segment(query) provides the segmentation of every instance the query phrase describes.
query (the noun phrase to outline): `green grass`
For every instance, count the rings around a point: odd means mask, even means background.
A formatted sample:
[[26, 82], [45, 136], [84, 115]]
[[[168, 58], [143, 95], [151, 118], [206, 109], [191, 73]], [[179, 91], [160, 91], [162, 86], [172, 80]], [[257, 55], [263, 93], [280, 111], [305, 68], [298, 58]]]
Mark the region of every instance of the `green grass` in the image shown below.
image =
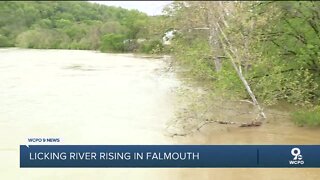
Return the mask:
[[311, 110], [302, 110], [294, 112], [292, 114], [293, 121], [298, 125], [301, 126], [307, 125], [308, 126], [320, 126], [320, 106], [317, 107]]

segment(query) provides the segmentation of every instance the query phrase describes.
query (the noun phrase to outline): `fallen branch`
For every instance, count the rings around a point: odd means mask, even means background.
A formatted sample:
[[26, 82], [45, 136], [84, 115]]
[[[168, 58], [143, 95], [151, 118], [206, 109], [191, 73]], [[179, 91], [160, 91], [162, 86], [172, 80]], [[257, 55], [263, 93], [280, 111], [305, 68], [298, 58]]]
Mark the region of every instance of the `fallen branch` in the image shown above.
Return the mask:
[[238, 127], [255, 127], [263, 125], [262, 124], [262, 122], [260, 121], [253, 121], [249, 123], [243, 123]]
[[[208, 120], [208, 119], [206, 120], [201, 123], [200, 124], [197, 128], [194, 128], [198, 131], [202, 130], [200, 129], [207, 125], [212, 123], [225, 124], [239, 124], [238, 128], [239, 127], [257, 127], [262, 125], [262, 122], [260, 121], [254, 121], [246, 123], [242, 123], [230, 121], [213, 120]], [[191, 129], [191, 131], [184, 133], [175, 133], [170, 136], [170, 137], [181, 136], [185, 136], [193, 134], [196, 131], [192, 131]]]
[[239, 100], [240, 102], [244, 102], [249, 103], [253, 105], [255, 105], [252, 101], [246, 100]]

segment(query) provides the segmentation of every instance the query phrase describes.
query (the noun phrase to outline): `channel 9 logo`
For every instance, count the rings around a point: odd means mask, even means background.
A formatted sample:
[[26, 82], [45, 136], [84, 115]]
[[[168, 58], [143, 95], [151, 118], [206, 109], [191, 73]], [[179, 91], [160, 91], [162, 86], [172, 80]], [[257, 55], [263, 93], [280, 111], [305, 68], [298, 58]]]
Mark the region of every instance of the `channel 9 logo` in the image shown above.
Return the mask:
[[293, 157], [293, 160], [291, 160], [290, 159], [289, 164], [296, 164], [294, 165], [302, 164], [300, 165], [304, 164], [303, 157], [301, 153], [301, 150], [299, 148], [295, 147], [296, 148], [292, 148], [291, 153]]

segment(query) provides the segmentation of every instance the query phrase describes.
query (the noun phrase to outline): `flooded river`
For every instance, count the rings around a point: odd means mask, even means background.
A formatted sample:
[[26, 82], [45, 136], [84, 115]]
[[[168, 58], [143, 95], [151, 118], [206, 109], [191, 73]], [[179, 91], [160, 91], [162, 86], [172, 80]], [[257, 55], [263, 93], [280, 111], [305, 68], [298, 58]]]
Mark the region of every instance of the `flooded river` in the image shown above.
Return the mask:
[[166, 63], [160, 59], [141, 58], [128, 54], [107, 54], [91, 51], [61, 50], [35, 50], [13, 49], [0, 49], [0, 178], [7, 179], [129, 179], [251, 179], [320, 179], [320, 169], [314, 169], [187, 169], [169, 169], [165, 168], [153, 169], [136, 168], [132, 169], [117, 168], [109, 169], [77, 169], [73, 168], [59, 169], [19, 169], [19, 144], [26, 144], [27, 138], [34, 137], [60, 137], [63, 144], [320, 144], [320, 138], [319, 129], [301, 128], [294, 126], [290, 121], [274, 118], [268, 123], [258, 128], [240, 128], [234, 127], [228, 128], [215, 125], [206, 126], [198, 133], [185, 137], [171, 137], [166, 135], [166, 124], [174, 117], [177, 104], [175, 100], [175, 89], [181, 85], [174, 73], [169, 73], [164, 70]]

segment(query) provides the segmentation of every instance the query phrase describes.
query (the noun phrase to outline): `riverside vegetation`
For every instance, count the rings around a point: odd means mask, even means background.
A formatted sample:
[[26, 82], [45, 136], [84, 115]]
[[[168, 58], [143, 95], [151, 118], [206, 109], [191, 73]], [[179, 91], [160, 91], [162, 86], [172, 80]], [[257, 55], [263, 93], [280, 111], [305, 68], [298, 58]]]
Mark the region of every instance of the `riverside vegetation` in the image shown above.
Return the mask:
[[[320, 120], [320, 20], [320, 2], [209, 2], [190, 2], [178, 1], [170, 4], [164, 10], [164, 15], [150, 16], [138, 11], [106, 6], [85, 2], [0, 2], [0, 47], [14, 47], [48, 49], [80, 49], [99, 50], [107, 52], [169, 53], [180, 67], [184, 68], [184, 75], [204, 84], [207, 90], [208, 98], [217, 97], [232, 100], [244, 100], [256, 106], [260, 119], [265, 117], [263, 107], [273, 106], [283, 102], [295, 105], [299, 111], [291, 112], [292, 119], [299, 125], [320, 126]], [[175, 30], [175, 36], [170, 45], [162, 45], [163, 34], [170, 30]]]
[[[292, 104], [297, 107], [291, 109], [291, 117], [296, 124], [301, 125], [320, 126], [320, 111], [319, 107], [320, 93], [320, 25], [320, 2], [291, 2], [175, 2], [165, 9], [168, 15], [168, 20], [178, 32], [172, 46], [172, 53], [178, 64], [189, 68], [183, 75], [189, 75], [206, 84], [209, 94], [231, 100], [250, 100], [252, 104], [257, 105], [261, 104], [265, 107], [275, 106], [282, 103]], [[263, 112], [263, 107], [259, 110]]]

